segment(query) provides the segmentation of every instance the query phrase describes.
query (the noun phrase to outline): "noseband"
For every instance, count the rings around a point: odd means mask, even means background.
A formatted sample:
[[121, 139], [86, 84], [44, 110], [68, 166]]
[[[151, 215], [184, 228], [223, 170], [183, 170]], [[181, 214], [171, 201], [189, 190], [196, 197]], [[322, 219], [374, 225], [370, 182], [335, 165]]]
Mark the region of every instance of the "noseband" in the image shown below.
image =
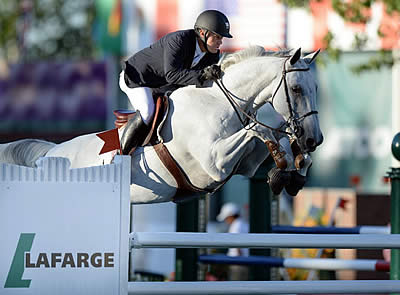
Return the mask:
[[[233, 94], [226, 88], [222, 81], [222, 79], [215, 81], [218, 86], [221, 90], [230, 103], [243, 126], [246, 128], [248, 121], [252, 121], [254, 125], [258, 124], [262, 126], [277, 132], [284, 133], [288, 135], [292, 135], [293, 133], [282, 130], [282, 127], [289, 126], [293, 131], [295, 136], [298, 138], [302, 137], [304, 133], [304, 129], [299, 122], [303, 121], [307, 117], [314, 114], [318, 114], [319, 111], [313, 110], [301, 116], [296, 116], [291, 103], [289, 93], [287, 81], [286, 74], [290, 72], [301, 71], [309, 71], [311, 68], [286, 69], [286, 63], [290, 57], [284, 61], [281, 79], [272, 97], [271, 105], [274, 107], [273, 102], [276, 95], [281, 85], [284, 84], [286, 99], [289, 111], [289, 117], [280, 127], [276, 128], [266, 125], [256, 119], [254, 115], [249, 114], [244, 110], [241, 107], [233, 98]], [[239, 113], [240, 112], [245, 116], [246, 120], [243, 120]]]

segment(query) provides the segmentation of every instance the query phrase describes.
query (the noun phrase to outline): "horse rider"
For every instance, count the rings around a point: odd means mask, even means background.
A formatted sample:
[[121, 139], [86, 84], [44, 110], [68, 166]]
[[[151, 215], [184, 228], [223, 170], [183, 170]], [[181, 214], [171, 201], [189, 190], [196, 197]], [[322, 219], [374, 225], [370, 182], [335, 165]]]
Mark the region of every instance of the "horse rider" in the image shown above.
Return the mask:
[[181, 30], [167, 34], [153, 44], [129, 57], [124, 63], [119, 82], [120, 88], [127, 96], [137, 113], [133, 118], [128, 121], [121, 134], [121, 145], [123, 154], [128, 154], [135, 148], [143, 143], [150, 129], [155, 107], [153, 98], [187, 85], [195, 85], [199, 87], [207, 87], [215, 80], [221, 78], [221, 69], [217, 64], [220, 53], [219, 49], [224, 38], [231, 38], [229, 20], [224, 14], [216, 10], [205, 10], [197, 18], [193, 29]]

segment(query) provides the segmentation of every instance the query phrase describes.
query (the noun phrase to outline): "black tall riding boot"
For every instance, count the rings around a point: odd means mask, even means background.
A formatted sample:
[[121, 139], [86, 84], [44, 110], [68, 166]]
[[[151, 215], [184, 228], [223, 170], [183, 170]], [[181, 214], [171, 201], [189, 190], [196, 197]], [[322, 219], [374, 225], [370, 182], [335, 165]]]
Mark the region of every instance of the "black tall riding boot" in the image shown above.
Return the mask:
[[121, 137], [121, 146], [123, 155], [129, 155], [133, 150], [135, 148], [142, 145], [151, 128], [145, 124], [138, 110], [135, 115], [127, 122], [124, 128], [123, 133]]

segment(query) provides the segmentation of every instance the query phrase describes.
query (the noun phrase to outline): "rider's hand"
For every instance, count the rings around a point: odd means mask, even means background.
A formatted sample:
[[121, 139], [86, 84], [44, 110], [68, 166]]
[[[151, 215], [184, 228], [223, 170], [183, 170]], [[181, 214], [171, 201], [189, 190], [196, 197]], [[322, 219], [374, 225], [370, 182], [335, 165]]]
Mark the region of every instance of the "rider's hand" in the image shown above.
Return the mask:
[[219, 65], [215, 64], [212, 65], [207, 67], [203, 69], [202, 73], [201, 78], [203, 81], [210, 80], [216, 81], [216, 80], [221, 78], [222, 77], [222, 73], [221, 68]]

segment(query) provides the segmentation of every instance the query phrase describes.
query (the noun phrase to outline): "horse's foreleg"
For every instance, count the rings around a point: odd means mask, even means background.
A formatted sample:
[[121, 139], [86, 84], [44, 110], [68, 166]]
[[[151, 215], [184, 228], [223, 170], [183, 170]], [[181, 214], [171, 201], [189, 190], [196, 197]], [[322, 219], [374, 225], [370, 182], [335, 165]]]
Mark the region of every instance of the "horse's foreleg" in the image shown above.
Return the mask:
[[248, 153], [244, 153], [243, 157], [240, 161], [240, 164], [237, 169], [236, 173], [242, 175], [249, 177], [255, 176], [254, 175], [259, 167], [259, 164], [263, 163], [268, 156], [269, 152], [265, 145], [261, 140], [257, 140], [255, 137], [254, 139], [255, 144], [253, 150], [249, 151]]
[[[273, 134], [266, 134], [266, 130], [262, 130], [264, 137], [260, 137], [260, 133], [257, 129], [251, 130], [242, 129], [234, 134], [226, 138], [218, 140], [212, 147], [210, 156], [213, 157], [206, 162], [211, 164], [208, 168], [209, 175], [218, 181], [222, 181], [232, 173], [233, 169], [237, 168], [239, 173], [248, 176], [253, 176], [259, 166], [268, 155], [267, 147], [264, 143], [264, 138], [273, 138]], [[291, 155], [291, 151], [285, 151], [289, 157]]]
[[306, 177], [308, 170], [312, 164], [312, 160], [309, 154], [304, 154], [304, 162], [303, 167], [294, 171], [291, 171], [291, 177], [289, 182], [285, 187], [287, 193], [292, 196], [296, 196], [300, 190], [304, 187], [305, 184], [307, 179]]
[[263, 161], [268, 155], [268, 152], [264, 144], [260, 141], [257, 142], [257, 138], [246, 136], [244, 140], [239, 140], [236, 145], [234, 141], [230, 141], [233, 139], [231, 138], [227, 141], [233, 145], [227, 146], [228, 149], [224, 149], [222, 142], [219, 148], [218, 146], [220, 156], [218, 156], [219, 160], [216, 164], [217, 168], [222, 172], [224, 172], [224, 177], [230, 175], [233, 171], [233, 169], [236, 169], [235, 173], [241, 174], [249, 177], [253, 175], [258, 168], [258, 163]]

